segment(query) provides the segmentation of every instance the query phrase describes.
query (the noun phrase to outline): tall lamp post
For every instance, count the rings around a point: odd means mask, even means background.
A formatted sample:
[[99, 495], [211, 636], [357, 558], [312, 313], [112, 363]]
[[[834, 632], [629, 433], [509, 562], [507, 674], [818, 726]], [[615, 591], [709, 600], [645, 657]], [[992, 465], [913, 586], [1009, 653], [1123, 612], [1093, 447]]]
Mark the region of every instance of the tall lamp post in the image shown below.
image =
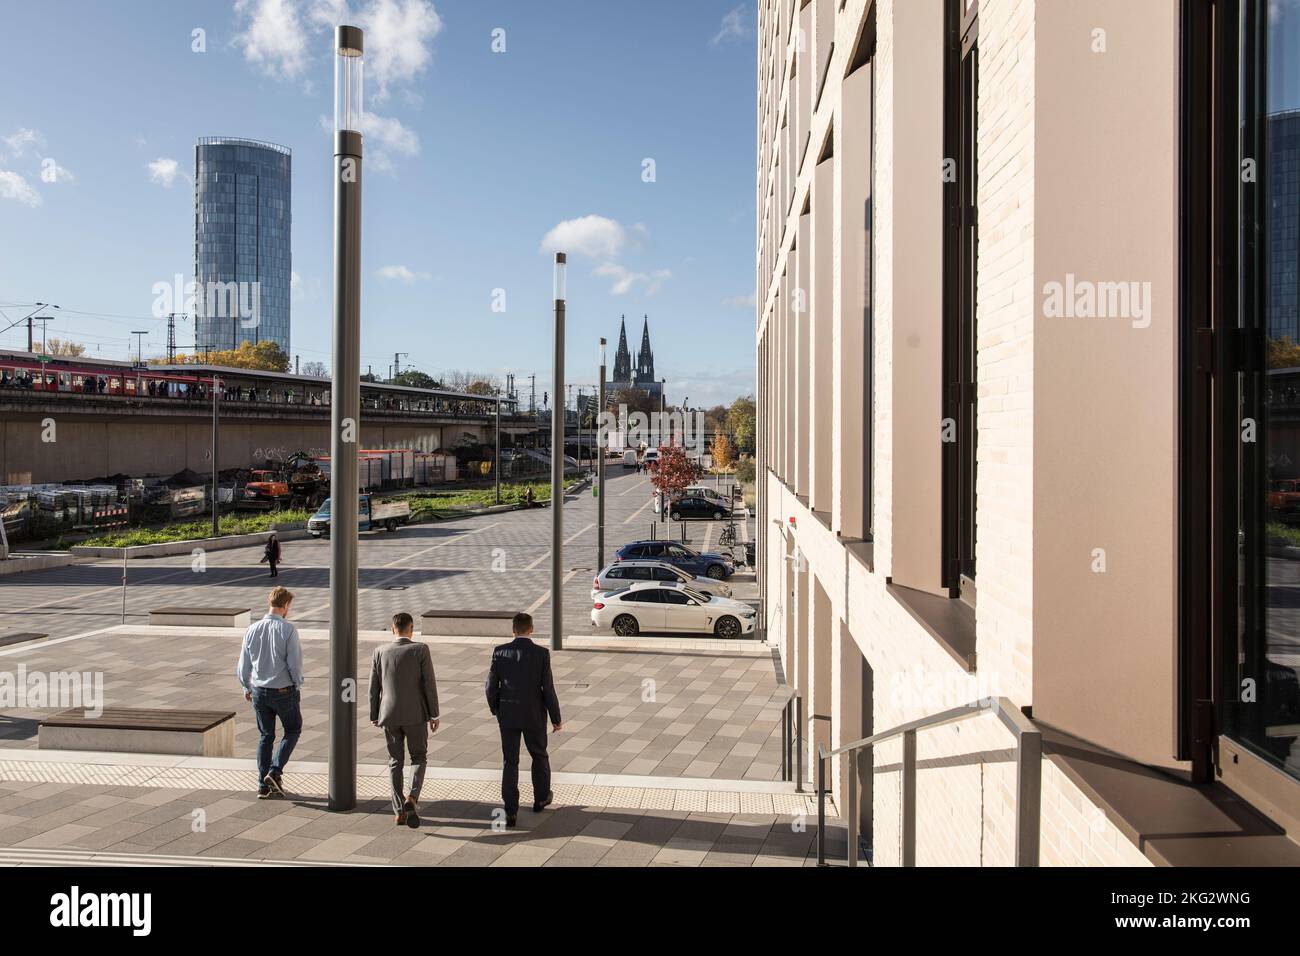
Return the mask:
[[360, 224], [361, 206], [363, 31], [356, 26], [337, 26], [335, 60], [333, 374], [331, 394], [331, 482], [330, 659], [328, 779], [328, 807], [335, 811], [348, 811], [356, 807], [357, 734], [356, 729], [357, 669], [357, 615], [358, 449], [360, 409]]
[[551, 647], [556, 650], [563, 649], [562, 609], [563, 490], [565, 457], [565, 423], [566, 413], [563, 400], [565, 389], [564, 365], [566, 292], [565, 288], [566, 254], [558, 251], [555, 255], [554, 276], [554, 312], [553, 391], [557, 397], [557, 406], [551, 415], [552, 435], [551, 503], [552, 511], [551, 605]]
[[598, 574], [604, 567], [605, 503], [605, 487], [606, 447], [608, 443], [608, 430], [601, 427], [601, 420], [606, 411], [606, 339], [602, 337], [600, 341], [600, 354], [596, 427], [597, 481], [598, 523], [597, 562], [596, 569]]
[[214, 373], [212, 380], [212, 427], [211, 446], [212, 472], [212, 497], [213, 505], [211, 534], [213, 538], [219, 537], [219, 476], [218, 453], [219, 429], [219, 382]]
[[495, 485], [495, 497], [497, 506], [501, 504], [501, 489], [500, 485], [501, 467], [501, 427], [500, 416], [502, 395], [499, 386], [497, 390], [495, 433], [496, 442], [494, 467]]

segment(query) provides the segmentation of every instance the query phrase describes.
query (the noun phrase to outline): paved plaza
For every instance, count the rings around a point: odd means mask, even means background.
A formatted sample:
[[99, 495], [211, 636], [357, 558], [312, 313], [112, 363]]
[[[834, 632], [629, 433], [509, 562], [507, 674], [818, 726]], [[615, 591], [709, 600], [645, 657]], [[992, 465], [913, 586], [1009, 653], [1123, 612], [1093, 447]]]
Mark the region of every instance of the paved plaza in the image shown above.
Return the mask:
[[[771, 651], [750, 641], [728, 652], [658, 650], [650, 637], [633, 642], [638, 650], [571, 649], [553, 654], [553, 669], [565, 723], [564, 731], [552, 736], [552, 768], [566, 771], [766, 780], [778, 779], [780, 759], [780, 712], [788, 695], [779, 684]], [[243, 629], [126, 626], [48, 644], [0, 651], [0, 670], [24, 664], [28, 672], [88, 672], [104, 674], [104, 706], [225, 711], [236, 712], [236, 754], [255, 752], [257, 728], [233, 673]], [[430, 637], [443, 724], [430, 741], [430, 762], [443, 767], [499, 768], [501, 741], [485, 701], [484, 684], [494, 638], [448, 640]], [[324, 691], [328, 675], [328, 634], [322, 630], [302, 631], [306, 682], [303, 693], [304, 728], [294, 755], [301, 760], [325, 759], [328, 742], [328, 712]], [[387, 759], [382, 733], [370, 726], [367, 709], [370, 653], [388, 635], [370, 631], [359, 640], [358, 761], [380, 763]], [[35, 747], [38, 719], [50, 711], [11, 708], [0, 713], [0, 747]]]
[[[134, 561], [127, 568], [126, 613], [122, 613], [121, 563], [102, 561], [5, 578], [0, 631], [46, 631], [47, 641], [0, 650], [0, 670], [96, 672], [104, 675], [104, 705], [235, 711], [235, 759], [37, 750], [37, 723], [50, 710], [11, 708], [0, 711], [0, 863], [20, 865], [394, 864], [513, 865], [804, 865], [814, 851], [816, 802], [780, 778], [780, 715], [788, 696], [773, 649], [761, 642], [644, 636], [630, 641], [591, 632], [589, 584], [596, 563], [595, 502], [587, 489], [565, 502], [565, 651], [553, 655], [566, 729], [550, 738], [556, 805], [542, 814], [531, 814], [526, 759], [519, 830], [502, 828], [499, 792], [499, 737], [484, 700], [483, 683], [494, 638], [430, 638], [444, 721], [432, 740], [421, 829], [395, 828], [389, 813], [383, 736], [365, 718], [369, 658], [394, 611], [472, 608], [530, 610], [544, 633], [549, 622], [550, 509], [467, 517], [362, 537], [359, 652], [358, 809], [334, 814], [325, 808], [328, 715], [323, 693], [328, 666], [328, 543], [288, 542], [280, 582], [297, 594], [292, 617], [301, 629], [305, 657], [304, 730], [286, 776], [289, 798], [259, 802], [252, 760], [257, 730], [232, 673], [243, 629], [147, 626], [149, 609], [172, 604], [262, 607], [269, 583], [257, 547], [210, 552], [198, 571], [190, 556]], [[608, 484], [606, 553], [651, 531], [650, 486], [645, 477], [614, 471]], [[707, 549], [720, 529], [708, 522], [689, 526], [689, 543]], [[737, 578], [737, 597], [749, 596], [744, 578]]]
[[[361, 630], [386, 630], [392, 613], [403, 609], [418, 617], [423, 610], [480, 608], [526, 610], [535, 615], [538, 633], [549, 635], [551, 510], [547, 507], [407, 526], [395, 533], [371, 532], [360, 535], [358, 624]], [[67, 567], [0, 577], [0, 632], [39, 631], [60, 638], [116, 623], [146, 623], [149, 609], [170, 605], [263, 607], [270, 582], [258, 546], [205, 553], [198, 571], [192, 555], [134, 560], [127, 565], [126, 599], [123, 603], [121, 560], [95, 559]], [[596, 500], [587, 486], [566, 499], [563, 572], [565, 633], [590, 634], [590, 588], [597, 558]], [[329, 541], [308, 539], [284, 542], [281, 575], [275, 580], [296, 593], [292, 619], [302, 627], [329, 627]], [[625, 542], [650, 535], [667, 536], [669, 524], [653, 524], [650, 481], [645, 477], [613, 466], [607, 472], [605, 561]], [[705, 550], [717, 542], [721, 523], [703, 521], [687, 523], [688, 543]]]

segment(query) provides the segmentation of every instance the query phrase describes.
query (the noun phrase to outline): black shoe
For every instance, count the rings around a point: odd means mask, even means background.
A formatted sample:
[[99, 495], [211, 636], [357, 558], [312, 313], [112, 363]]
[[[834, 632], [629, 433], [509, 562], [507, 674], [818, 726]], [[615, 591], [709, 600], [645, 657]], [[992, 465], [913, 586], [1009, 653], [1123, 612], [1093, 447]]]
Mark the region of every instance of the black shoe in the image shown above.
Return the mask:
[[517, 817], [513, 816], [506, 816], [506, 828], [515, 828], [517, 823]]
[[271, 795], [270, 789], [264, 785], [258, 788], [257, 795], [257, 799], [268, 799]]
[[543, 800], [534, 802], [533, 807], [533, 812], [539, 813], [552, 803], [554, 798], [553, 792], [549, 792]]
[[420, 820], [415, 802], [409, 796], [404, 802], [403, 810], [406, 817], [406, 825], [410, 828], [415, 829], [420, 827]]
[[286, 795], [283, 789], [280, 775], [276, 775], [272, 773], [268, 773], [264, 779], [263, 786], [269, 789], [271, 795], [282, 797]]

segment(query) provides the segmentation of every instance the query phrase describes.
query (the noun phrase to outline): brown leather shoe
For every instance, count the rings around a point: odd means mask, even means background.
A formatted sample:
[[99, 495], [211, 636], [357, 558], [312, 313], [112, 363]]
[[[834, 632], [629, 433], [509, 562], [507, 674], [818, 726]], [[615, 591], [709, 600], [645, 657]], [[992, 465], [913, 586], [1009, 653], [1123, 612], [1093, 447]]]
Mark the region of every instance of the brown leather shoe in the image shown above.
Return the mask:
[[407, 815], [404, 811], [395, 815], [395, 821], [396, 825], [401, 825], [405, 824]]

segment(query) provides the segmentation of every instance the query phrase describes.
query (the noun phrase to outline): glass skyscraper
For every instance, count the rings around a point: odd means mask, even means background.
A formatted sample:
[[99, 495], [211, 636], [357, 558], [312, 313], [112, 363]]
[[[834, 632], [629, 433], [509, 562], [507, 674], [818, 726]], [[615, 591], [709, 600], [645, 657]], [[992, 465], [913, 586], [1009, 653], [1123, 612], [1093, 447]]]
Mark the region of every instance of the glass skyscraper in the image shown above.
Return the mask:
[[195, 204], [194, 254], [196, 351], [234, 349], [245, 339], [253, 344], [271, 339], [287, 353], [290, 348], [291, 214], [291, 152], [287, 147], [243, 138], [204, 137], [195, 146], [194, 200]]

